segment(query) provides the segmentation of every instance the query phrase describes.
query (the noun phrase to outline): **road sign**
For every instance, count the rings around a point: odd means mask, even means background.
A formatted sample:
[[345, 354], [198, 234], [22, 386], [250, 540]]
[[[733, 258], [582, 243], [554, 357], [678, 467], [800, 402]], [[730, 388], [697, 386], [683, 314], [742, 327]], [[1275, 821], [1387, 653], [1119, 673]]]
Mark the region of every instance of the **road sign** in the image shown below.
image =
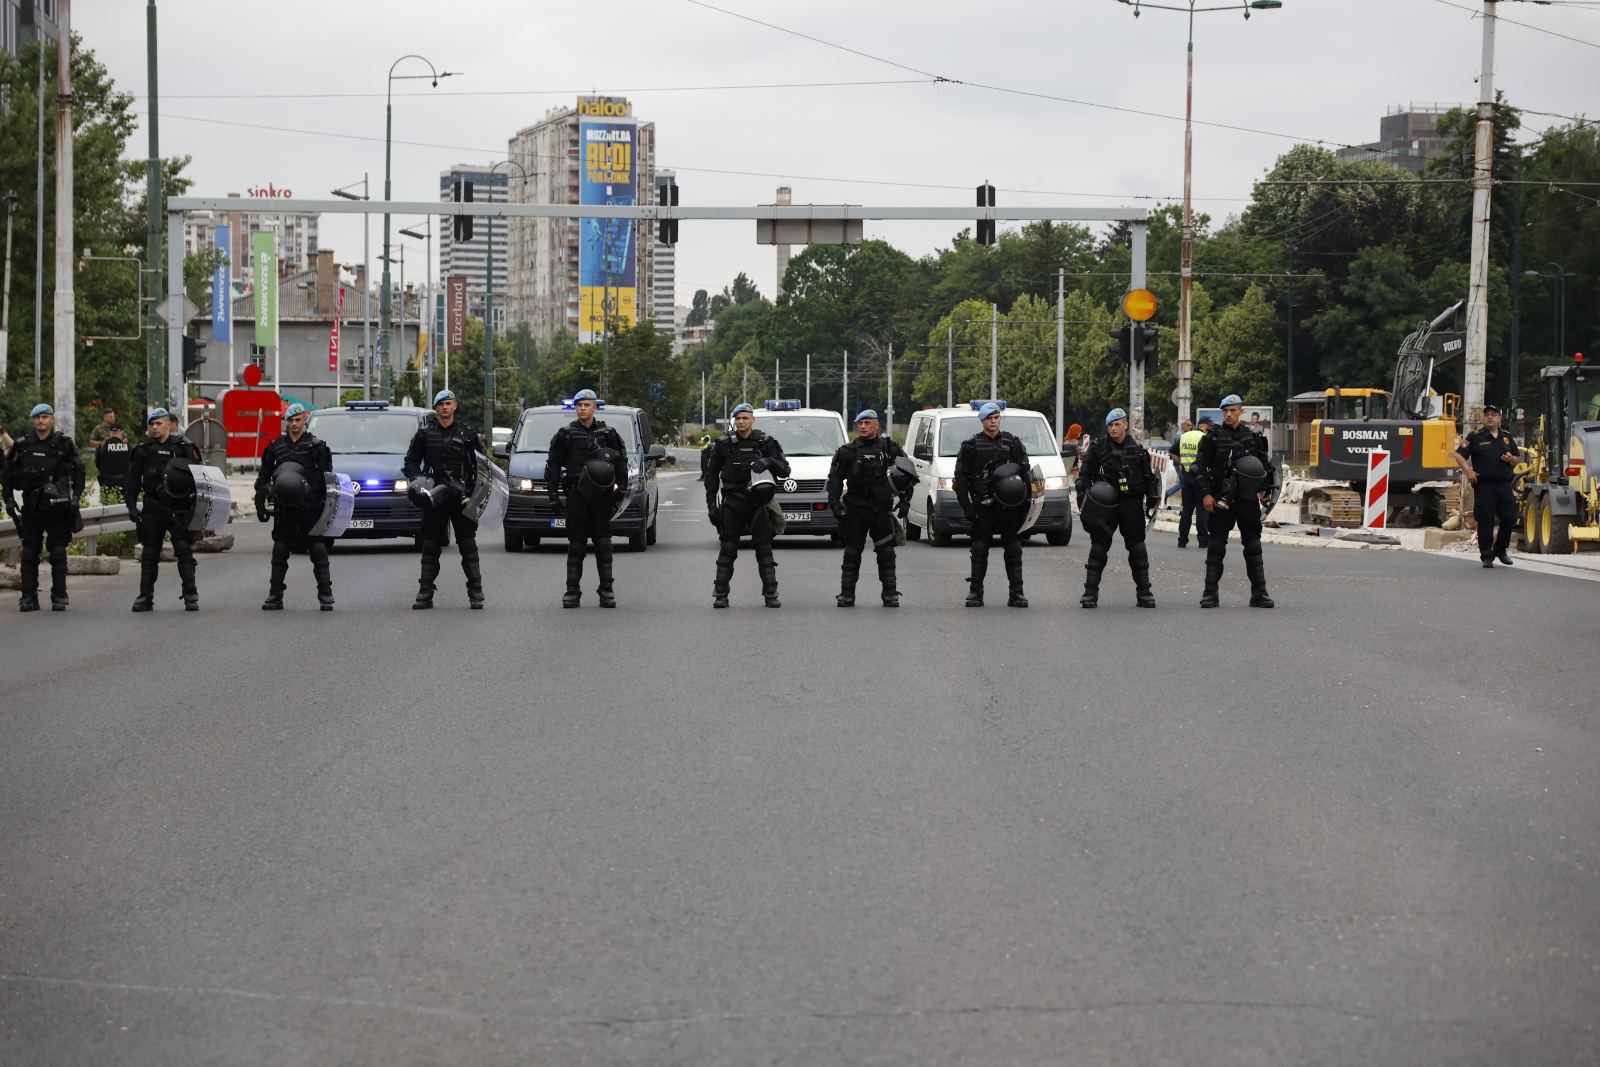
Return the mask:
[[1146, 322], [1155, 315], [1158, 304], [1155, 294], [1146, 289], [1140, 288], [1131, 290], [1124, 295], [1122, 302], [1122, 310], [1129, 319], [1135, 322]]
[[163, 322], [172, 325], [174, 321], [173, 316], [178, 316], [177, 321], [179, 325], [186, 324], [199, 314], [199, 308], [183, 293], [173, 293], [168, 299], [157, 306], [156, 313]]

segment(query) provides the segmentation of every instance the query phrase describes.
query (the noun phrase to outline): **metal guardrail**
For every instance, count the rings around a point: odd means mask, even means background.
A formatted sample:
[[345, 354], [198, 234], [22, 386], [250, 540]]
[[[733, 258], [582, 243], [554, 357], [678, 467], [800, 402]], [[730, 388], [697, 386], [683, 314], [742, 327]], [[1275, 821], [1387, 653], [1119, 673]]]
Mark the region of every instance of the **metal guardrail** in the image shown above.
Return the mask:
[[[88, 541], [89, 554], [94, 554], [98, 536], [135, 530], [135, 524], [128, 518], [126, 504], [112, 504], [86, 507], [81, 509], [84, 526], [82, 531], [74, 536]], [[20, 537], [13, 522], [8, 519], [0, 519], [0, 549], [20, 547]]]

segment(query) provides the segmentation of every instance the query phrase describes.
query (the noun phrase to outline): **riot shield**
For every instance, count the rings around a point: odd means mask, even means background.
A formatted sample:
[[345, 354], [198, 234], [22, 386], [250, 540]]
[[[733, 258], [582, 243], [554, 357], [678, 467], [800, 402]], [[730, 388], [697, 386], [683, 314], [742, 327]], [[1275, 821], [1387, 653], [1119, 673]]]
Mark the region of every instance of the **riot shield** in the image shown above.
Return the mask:
[[338, 538], [346, 531], [352, 518], [356, 495], [355, 483], [346, 475], [328, 472], [325, 476], [326, 486], [323, 507], [320, 515], [307, 532], [310, 537]]
[[475, 456], [477, 465], [475, 486], [473, 492], [463, 503], [463, 514], [483, 527], [494, 528], [502, 523], [509, 500], [509, 488], [506, 476], [499, 466], [482, 454], [478, 452]]
[[1026, 533], [1034, 527], [1041, 516], [1045, 499], [1044, 482], [1044, 476], [1040, 467], [1036, 464], [1031, 467], [1030, 476], [1030, 498], [1027, 512], [1019, 532]]
[[231, 495], [227, 480], [222, 470], [217, 467], [201, 464], [190, 464], [189, 468], [195, 483], [195, 505], [187, 528], [194, 532], [219, 530], [229, 522], [231, 506]]

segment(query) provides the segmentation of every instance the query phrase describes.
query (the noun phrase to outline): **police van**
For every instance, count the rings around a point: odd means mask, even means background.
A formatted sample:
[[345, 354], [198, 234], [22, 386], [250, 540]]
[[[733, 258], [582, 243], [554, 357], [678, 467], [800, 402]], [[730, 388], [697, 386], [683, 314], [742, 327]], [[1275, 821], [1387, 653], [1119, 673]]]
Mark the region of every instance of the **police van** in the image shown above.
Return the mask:
[[[907, 525], [908, 539], [919, 539], [925, 530], [932, 545], [948, 545], [954, 535], [967, 535], [971, 530], [954, 493], [955, 464], [963, 441], [982, 431], [978, 411], [988, 400], [974, 400], [966, 407], [925, 409], [912, 414], [904, 441], [918, 472], [918, 483], [912, 498]], [[1020, 438], [1032, 462], [1044, 476], [1045, 498], [1040, 518], [1028, 533], [1042, 533], [1052, 546], [1068, 545], [1073, 529], [1070, 480], [1048, 419], [1038, 411], [1007, 408], [1005, 401], [995, 401], [1002, 409], [1001, 430]]]
[[423, 519], [422, 510], [408, 498], [403, 465], [411, 440], [432, 414], [430, 409], [394, 405], [382, 400], [362, 400], [311, 412], [307, 430], [327, 444], [332, 455], [334, 472], [348, 475], [356, 489], [353, 517], [341, 539], [419, 538]]
[[783, 511], [785, 524], [784, 536], [818, 535], [831, 536], [837, 534], [837, 524], [827, 502], [826, 483], [833, 455], [848, 439], [843, 416], [834, 410], [803, 408], [799, 400], [768, 400], [762, 408], [753, 412], [756, 428], [778, 441], [791, 468], [789, 477], [778, 482], [776, 500]]

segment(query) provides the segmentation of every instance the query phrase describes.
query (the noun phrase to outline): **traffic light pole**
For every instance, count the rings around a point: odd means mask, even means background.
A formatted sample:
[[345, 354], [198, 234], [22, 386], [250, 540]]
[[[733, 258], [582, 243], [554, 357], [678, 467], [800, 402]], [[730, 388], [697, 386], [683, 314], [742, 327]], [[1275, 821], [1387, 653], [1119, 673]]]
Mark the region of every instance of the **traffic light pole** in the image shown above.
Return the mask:
[[[1144, 396], [1145, 388], [1145, 373], [1144, 362], [1139, 356], [1135, 342], [1134, 326], [1130, 321], [1129, 399], [1128, 408], [1130, 420], [1130, 429], [1136, 440], [1143, 441], [1146, 437]], [[1130, 288], [1137, 290], [1146, 288], [1146, 250], [1147, 226], [1135, 225], [1132, 229], [1132, 259]]]

